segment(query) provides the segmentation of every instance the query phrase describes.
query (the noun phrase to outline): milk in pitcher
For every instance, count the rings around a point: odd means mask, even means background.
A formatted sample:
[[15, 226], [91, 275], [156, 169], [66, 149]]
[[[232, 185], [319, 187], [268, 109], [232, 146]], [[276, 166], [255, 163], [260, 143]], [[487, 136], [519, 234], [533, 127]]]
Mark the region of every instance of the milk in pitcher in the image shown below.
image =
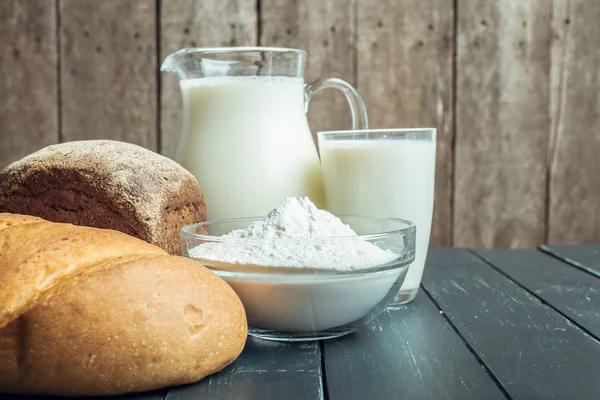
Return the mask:
[[294, 77], [264, 76], [222, 76], [182, 80], [180, 83], [183, 95], [184, 109], [182, 137], [175, 159], [197, 178], [204, 192], [207, 209], [207, 219], [262, 216], [275, 207], [286, 197], [308, 195], [317, 206], [324, 207], [324, 198], [319, 159], [314, 145], [305, 114], [303, 79]]

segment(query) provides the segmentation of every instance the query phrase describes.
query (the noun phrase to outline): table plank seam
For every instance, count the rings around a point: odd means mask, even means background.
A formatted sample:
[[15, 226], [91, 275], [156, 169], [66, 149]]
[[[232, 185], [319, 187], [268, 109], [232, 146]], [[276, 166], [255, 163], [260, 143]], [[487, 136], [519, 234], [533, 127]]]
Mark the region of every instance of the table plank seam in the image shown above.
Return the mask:
[[533, 291], [530, 290], [519, 282], [491, 263], [486, 259], [480, 255], [473, 249], [467, 249], [468, 251], [484, 263], [509, 280], [517, 285], [517, 286], [536, 298], [543, 305], [549, 308], [564, 318], [575, 327], [582, 331], [585, 334], [589, 336], [596, 341], [600, 342], [600, 337], [598, 337], [576, 321], [565, 314], [542, 298]]
[[321, 395], [322, 393], [321, 400], [329, 400], [330, 398], [328, 386], [327, 381], [327, 376], [326, 361], [325, 344], [322, 339], [319, 343], [319, 347], [321, 360], [321, 364], [320, 369], [321, 367], [320, 375], [321, 379]]
[[449, 317], [445, 311], [441, 308], [439, 304], [435, 299], [429, 292], [424, 285], [421, 285], [421, 288], [424, 292], [430, 299], [438, 310], [446, 322], [460, 339], [469, 351], [481, 366], [486, 373], [507, 399], [512, 400], [512, 398], [504, 388], [500, 382], [475, 351], [471, 346], [463, 335], [459, 331]]
[[541, 252], [561, 261], [572, 267], [574, 267], [586, 273], [591, 275], [595, 278], [600, 278], [600, 274], [591, 269], [587, 267], [583, 264], [579, 262], [561, 254], [550, 247], [546, 245], [542, 245], [538, 247]]

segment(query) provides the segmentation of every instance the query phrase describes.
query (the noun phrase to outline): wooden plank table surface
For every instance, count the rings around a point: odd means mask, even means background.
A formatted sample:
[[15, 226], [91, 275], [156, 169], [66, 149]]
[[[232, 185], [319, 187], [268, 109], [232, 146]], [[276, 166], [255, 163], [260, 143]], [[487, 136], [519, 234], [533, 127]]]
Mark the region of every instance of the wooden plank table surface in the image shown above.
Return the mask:
[[[334, 340], [309, 343], [281, 343], [250, 339], [239, 359], [223, 371], [192, 385], [110, 398], [116, 400], [269, 399], [303, 400], [320, 399], [340, 400], [367, 399], [600, 399], [600, 245], [575, 245], [570, 246], [543, 246], [538, 250], [484, 250], [444, 249], [431, 251], [425, 271], [422, 289], [413, 303], [386, 312], [356, 333]], [[2, 400], [21, 400], [33, 397], [0, 394]]]

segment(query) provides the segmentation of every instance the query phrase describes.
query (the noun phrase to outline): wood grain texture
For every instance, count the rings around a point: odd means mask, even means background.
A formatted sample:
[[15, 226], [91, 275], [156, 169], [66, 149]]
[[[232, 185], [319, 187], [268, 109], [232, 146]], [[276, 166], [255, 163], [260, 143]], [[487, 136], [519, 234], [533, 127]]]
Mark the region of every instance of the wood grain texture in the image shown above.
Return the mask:
[[452, 119], [453, 99], [452, 73], [453, 55], [453, 29], [454, 25], [453, 2], [449, 0], [429, 0], [416, 2], [408, 0], [387, 0], [374, 2], [359, 1], [357, 15], [357, 64], [358, 88], [367, 103], [371, 128], [437, 127], [437, 147], [435, 201], [431, 238], [432, 246], [446, 246], [451, 244], [452, 223], [451, 216], [453, 156], [453, 123]]
[[276, 371], [289, 372], [312, 371], [320, 371], [321, 367], [321, 353], [317, 342], [290, 343], [282, 342], [267, 341], [249, 337], [243, 352], [237, 360], [224, 371], [228, 373], [255, 372]]
[[591, 44], [600, 41], [600, 2], [593, 0], [573, 0], [571, 1], [554, 1], [553, 24], [551, 91], [551, 143], [549, 159], [550, 178], [549, 191], [548, 243], [600, 242], [600, 181], [597, 177], [600, 166], [600, 97], [600, 74], [597, 69], [600, 64], [600, 51]]
[[504, 399], [505, 397], [426, 294], [421, 290], [414, 302], [398, 310], [386, 312], [355, 334], [336, 340], [324, 342], [324, 356], [326, 369], [328, 400], [401, 399]]
[[[269, 342], [250, 337], [240, 357], [232, 364], [219, 373], [207, 377], [195, 384], [163, 389], [151, 392], [137, 393], [111, 397], [115, 400], [193, 400], [199, 399], [208, 400], [242, 399], [247, 400], [322, 400], [324, 395], [321, 366], [321, 351], [317, 342], [295, 343]], [[69, 398], [61, 397], [21, 396], [0, 393], [0, 400], [68, 400]], [[91, 396], [90, 400], [102, 400]]]
[[[355, 85], [354, 60], [355, 56], [354, 37], [354, 0], [309, 0], [290, 2], [286, 0], [260, 0], [260, 18], [261, 34], [258, 42], [263, 46], [273, 46], [298, 48], [308, 52], [305, 79], [307, 83], [320, 78], [339, 77]], [[334, 90], [329, 90], [317, 94], [311, 99], [308, 115], [313, 137], [319, 131], [351, 128], [351, 115], [346, 101], [342, 93]]]
[[[105, 400], [109, 399], [116, 400], [164, 400], [165, 396], [167, 395], [168, 389], [162, 389], [154, 391], [148, 392], [132, 393], [123, 395], [106, 397], [86, 397], [87, 400]], [[3, 400], [73, 400], [75, 397], [42, 396], [33, 396], [17, 395], [4, 393], [0, 393], [0, 399]]]
[[600, 381], [598, 377], [598, 361], [600, 357], [600, 342], [574, 326], [571, 322], [478, 258], [466, 250], [452, 249], [430, 252], [423, 280], [424, 287], [444, 312], [449, 320], [507, 392], [512, 399], [541, 399], [600, 398]]
[[458, 246], [491, 247], [527, 247], [536, 245], [543, 241], [545, 218], [546, 184], [545, 180], [548, 143], [548, 135], [550, 8], [549, 2], [545, 0], [519, 1], [458, 0], [457, 48], [455, 176], [454, 203], [454, 244]]
[[[124, 395], [118, 397], [119, 400], [164, 400], [168, 392], [168, 389], [162, 389], [150, 392], [136, 393], [132, 393]], [[93, 398], [88, 400], [94, 400]], [[100, 400], [99, 398], [95, 400]]]
[[[252, 46], [257, 43], [257, 25], [256, 0], [169, 0], [161, 2], [160, 13], [160, 63], [171, 53], [183, 48], [194, 47]], [[180, 90], [177, 77], [173, 74], [161, 74], [160, 79], [160, 130], [161, 154], [170, 157], [174, 156], [181, 129], [182, 105]]]
[[125, 0], [95, 1], [61, 0], [60, 4], [62, 137], [64, 141], [102, 138], [120, 140], [137, 144], [152, 150], [156, 149], [157, 135], [156, 34], [156, 17], [155, 0]]
[[246, 372], [233, 375], [224, 375], [218, 379], [206, 380], [207, 384], [196, 386], [188, 386], [172, 389], [164, 400], [237, 400], [241, 399], [248, 400], [276, 400], [280, 399], [293, 400], [322, 400], [322, 389], [320, 385], [320, 375], [313, 371], [305, 371], [293, 373], [287, 373], [275, 371], [268, 373], [256, 373]]
[[317, 343], [286, 343], [270, 342], [249, 338], [242, 355], [231, 365], [221, 372], [206, 378], [197, 384], [174, 388], [170, 390], [165, 400], [226, 399], [262, 400], [273, 399], [306, 400], [310, 399], [320, 400], [324, 397], [321, 372], [321, 354]]
[[600, 244], [586, 244], [582, 245], [542, 245], [541, 249], [545, 252], [554, 256], [574, 266], [584, 270], [596, 276], [600, 277]]
[[476, 250], [477, 254], [532, 293], [595, 336], [600, 340], [600, 278], [593, 277], [589, 274], [555, 258], [547, 255], [537, 250], [525, 250], [515, 251], [491, 250]]
[[57, 81], [56, 4], [54, 0], [3, 0], [0, 5], [0, 170], [11, 162], [43, 147], [59, 141], [57, 93]]

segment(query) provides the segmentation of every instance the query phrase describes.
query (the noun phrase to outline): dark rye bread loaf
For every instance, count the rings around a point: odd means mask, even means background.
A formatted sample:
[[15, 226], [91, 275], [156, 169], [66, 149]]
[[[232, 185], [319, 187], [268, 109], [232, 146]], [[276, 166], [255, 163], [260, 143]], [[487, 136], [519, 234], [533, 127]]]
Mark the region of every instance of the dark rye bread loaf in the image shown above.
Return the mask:
[[50, 221], [117, 230], [159, 246], [171, 254], [180, 254], [179, 231], [184, 225], [204, 221], [206, 217], [204, 197], [197, 181], [190, 173], [174, 161], [139, 146], [123, 142], [104, 140], [90, 140], [64, 143], [47, 147], [7, 166], [0, 174], [0, 212], [5, 212], [37, 216]]

